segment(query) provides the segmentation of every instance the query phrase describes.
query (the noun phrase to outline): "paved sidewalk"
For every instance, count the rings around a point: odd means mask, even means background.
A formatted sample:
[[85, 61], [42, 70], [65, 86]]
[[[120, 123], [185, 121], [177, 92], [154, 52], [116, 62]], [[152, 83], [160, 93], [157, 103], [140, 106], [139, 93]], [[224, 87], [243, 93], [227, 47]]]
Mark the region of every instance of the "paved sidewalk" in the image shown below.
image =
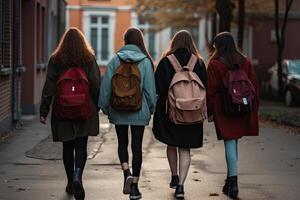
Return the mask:
[[[285, 129], [267, 127], [262, 123], [261, 128], [261, 137], [243, 138], [240, 142], [239, 168], [240, 200], [298, 200], [300, 195], [300, 138], [299, 134], [288, 133]], [[62, 160], [43, 160], [27, 158], [24, 154], [49, 135], [49, 125], [47, 128], [35, 121], [33, 122], [25, 122], [24, 130], [16, 131], [15, 135], [6, 142], [0, 145], [0, 200], [73, 200], [63, 192], [66, 183]], [[223, 145], [221, 141], [216, 140], [213, 124], [205, 124], [205, 143], [203, 148], [192, 150], [192, 165], [185, 185], [186, 195], [186, 200], [224, 200], [228, 198], [221, 193], [226, 170]], [[129, 199], [122, 192], [123, 179], [117, 155], [116, 137], [113, 129], [107, 133], [109, 125], [106, 118], [101, 116], [101, 129], [106, 133], [101, 134], [103, 144], [94, 158], [89, 160], [84, 175], [84, 182], [87, 195], [86, 200], [116, 200]], [[154, 139], [149, 126], [145, 131], [144, 146], [144, 159], [140, 187], [144, 200], [173, 200], [173, 190], [168, 188], [170, 174], [165, 152], [165, 146]]]

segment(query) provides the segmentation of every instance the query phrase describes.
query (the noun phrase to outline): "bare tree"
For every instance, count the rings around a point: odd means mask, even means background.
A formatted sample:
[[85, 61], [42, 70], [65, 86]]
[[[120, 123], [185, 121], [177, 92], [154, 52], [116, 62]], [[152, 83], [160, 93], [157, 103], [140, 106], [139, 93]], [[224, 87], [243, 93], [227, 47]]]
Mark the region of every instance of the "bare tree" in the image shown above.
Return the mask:
[[232, 8], [233, 6], [231, 0], [216, 0], [216, 7], [215, 5], [218, 15], [219, 13], [220, 18], [219, 21], [219, 32], [228, 31], [230, 31], [232, 18]]
[[278, 76], [278, 86], [280, 94], [283, 98], [284, 94], [284, 92], [282, 76], [282, 67], [283, 51], [285, 47], [285, 34], [288, 18], [289, 13], [291, 9], [293, 2], [293, 0], [285, 0], [285, 6], [284, 15], [282, 21], [282, 25], [280, 28], [280, 11], [279, 0], [274, 0], [275, 6], [274, 5], [275, 11], [275, 28], [276, 34], [277, 52], [277, 56]]
[[245, 0], [238, 0], [238, 35], [237, 39], [239, 48], [242, 50], [243, 50], [243, 44], [245, 24]]

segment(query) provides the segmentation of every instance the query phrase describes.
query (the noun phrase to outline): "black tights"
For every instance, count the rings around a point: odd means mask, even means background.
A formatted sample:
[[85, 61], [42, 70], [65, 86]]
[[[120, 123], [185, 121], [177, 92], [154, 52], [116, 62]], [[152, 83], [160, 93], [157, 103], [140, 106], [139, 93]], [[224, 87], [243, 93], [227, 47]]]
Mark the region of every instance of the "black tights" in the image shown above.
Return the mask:
[[74, 149], [75, 151], [75, 168], [79, 168], [83, 171], [84, 168], [86, 163], [87, 157], [87, 146], [88, 136], [84, 136], [86, 137], [80, 137], [70, 141], [63, 142], [63, 161], [66, 173], [69, 181], [72, 181], [72, 179], [74, 171]]
[[[131, 146], [133, 156], [132, 158], [132, 162], [133, 176], [138, 177], [140, 176], [140, 172], [142, 163], [142, 144], [144, 132], [144, 126], [131, 126], [131, 133], [132, 137]], [[128, 163], [128, 142], [128, 125], [117, 125], [115, 126], [116, 130], [118, 139], [118, 153], [121, 164], [124, 163]]]

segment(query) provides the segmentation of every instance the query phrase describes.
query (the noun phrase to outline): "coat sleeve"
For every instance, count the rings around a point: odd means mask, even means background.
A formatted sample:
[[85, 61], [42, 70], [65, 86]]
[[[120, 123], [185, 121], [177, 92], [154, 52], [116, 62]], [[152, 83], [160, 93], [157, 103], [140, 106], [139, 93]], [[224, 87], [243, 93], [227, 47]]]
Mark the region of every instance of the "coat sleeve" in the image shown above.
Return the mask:
[[40, 116], [43, 117], [47, 117], [48, 113], [49, 113], [50, 107], [51, 104], [56, 91], [56, 84], [58, 76], [58, 74], [56, 71], [54, 63], [52, 58], [51, 57], [48, 64], [47, 71], [46, 79], [42, 92], [41, 102], [40, 109]]
[[110, 99], [112, 87], [111, 84], [111, 80], [114, 73], [114, 67], [118, 65], [117, 61], [119, 62], [117, 57], [115, 56], [108, 64], [106, 68], [106, 71], [103, 77], [100, 89], [100, 95], [98, 103], [98, 105], [102, 110], [104, 114], [108, 115], [108, 111], [110, 104]]
[[101, 82], [100, 76], [101, 76], [99, 68], [97, 63], [95, 59], [93, 63], [93, 64], [89, 70], [88, 71], [88, 76], [90, 83], [90, 93], [93, 101], [96, 106], [97, 106], [98, 110], [101, 108], [98, 106], [98, 102]]
[[156, 104], [156, 92], [155, 83], [154, 74], [153, 70], [152, 65], [149, 59], [145, 59], [143, 69], [145, 69], [145, 71], [143, 83], [143, 91], [145, 95], [146, 100], [151, 114], [154, 112]]
[[196, 63], [196, 65], [194, 71], [198, 76], [204, 85], [204, 86], [207, 90], [207, 72], [206, 67], [204, 61], [200, 60]]
[[155, 78], [156, 92], [158, 96], [158, 98], [166, 98], [168, 94], [169, 85], [170, 85], [172, 78], [172, 72], [175, 73], [175, 69], [174, 71], [173, 68], [171, 64], [168, 60], [167, 58], [163, 58], [159, 63], [156, 69], [155, 74]]
[[213, 62], [210, 62], [208, 66], [207, 75], [208, 84], [207, 85], [207, 107], [208, 117], [211, 117], [213, 114], [214, 110], [214, 106], [215, 98], [217, 91], [217, 81], [216, 74], [214, 72], [214, 66]]

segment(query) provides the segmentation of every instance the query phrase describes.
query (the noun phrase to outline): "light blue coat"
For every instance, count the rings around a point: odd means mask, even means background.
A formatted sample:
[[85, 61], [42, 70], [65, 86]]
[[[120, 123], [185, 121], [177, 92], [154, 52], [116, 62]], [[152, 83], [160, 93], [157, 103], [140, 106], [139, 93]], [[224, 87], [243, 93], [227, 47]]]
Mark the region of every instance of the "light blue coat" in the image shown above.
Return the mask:
[[[150, 60], [146, 56], [137, 46], [133, 45], [125, 45], [112, 59], [107, 66], [106, 72], [102, 80], [100, 92], [99, 105], [102, 110], [104, 114], [108, 115], [109, 121], [114, 124], [121, 125], [136, 125], [143, 126], [148, 125], [151, 117], [155, 109], [156, 101], [156, 95], [154, 74], [152, 66]], [[120, 64], [119, 56], [123, 60], [127, 62], [139, 62], [138, 67], [140, 71], [141, 77], [141, 85], [143, 98], [142, 101], [142, 107], [139, 111], [135, 112], [121, 112], [113, 109], [110, 105], [110, 100], [112, 88], [111, 83], [112, 76], [113, 76], [115, 71]]]

